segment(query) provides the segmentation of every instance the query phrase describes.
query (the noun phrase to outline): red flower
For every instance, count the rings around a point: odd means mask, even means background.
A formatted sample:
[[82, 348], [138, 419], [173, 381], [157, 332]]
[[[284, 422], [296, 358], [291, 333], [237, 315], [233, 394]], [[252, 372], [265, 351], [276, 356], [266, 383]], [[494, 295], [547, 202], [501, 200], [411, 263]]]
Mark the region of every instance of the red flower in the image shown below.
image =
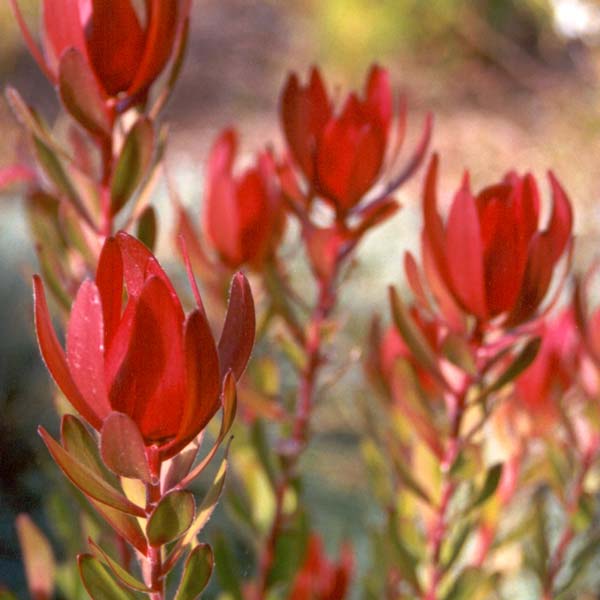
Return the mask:
[[[393, 99], [387, 70], [373, 65], [367, 78], [362, 99], [353, 93], [348, 96], [339, 114], [335, 113], [318, 69], [312, 68], [309, 83], [305, 86], [300, 85], [296, 74], [291, 74], [284, 87], [281, 100], [281, 116], [284, 132], [291, 155], [306, 179], [312, 191], [321, 196], [333, 206], [340, 215], [344, 215], [357, 204], [378, 181], [382, 172], [388, 149], [390, 136], [390, 126], [393, 114]], [[429, 137], [430, 123], [428, 122], [423, 140], [408, 170], [401, 176], [402, 182], [416, 169], [425, 151]], [[396, 152], [400, 149], [405, 124], [405, 107], [399, 117], [399, 127]]]
[[455, 195], [445, 226], [437, 210], [436, 180], [438, 160], [436, 155], [431, 162], [425, 184], [423, 211], [424, 215], [423, 252], [428, 280], [441, 305], [453, 303], [483, 323], [504, 314], [504, 326], [517, 325], [532, 317], [544, 298], [551, 282], [554, 268], [569, 245], [572, 227], [572, 212], [569, 200], [553, 174], [549, 173], [553, 199], [550, 219], [545, 229], [539, 230], [540, 200], [537, 186], [532, 174], [519, 175], [510, 173], [498, 184], [485, 188], [474, 197], [470, 190], [468, 172], [464, 177], [462, 185]]
[[566, 392], [572, 387], [577, 375], [581, 344], [572, 309], [568, 308], [552, 320], [546, 320], [539, 331], [541, 339], [541, 345], [534, 361], [515, 382], [515, 391], [512, 408], [525, 413], [531, 417], [537, 428], [543, 430], [561, 418], [559, 403]]
[[350, 579], [353, 569], [353, 558], [352, 551], [349, 546], [343, 546], [340, 560], [338, 564], [329, 561], [324, 553], [322, 541], [317, 535], [313, 534], [309, 538], [306, 554], [301, 568], [296, 576], [291, 589], [289, 600], [344, 600], [349, 590]]
[[208, 163], [205, 202], [204, 222], [206, 235], [222, 261], [231, 269], [235, 269], [245, 263], [259, 270], [263, 263], [274, 251], [281, 238], [285, 222], [285, 215], [273, 159], [267, 151], [258, 155], [257, 164], [237, 176], [232, 175], [233, 165], [237, 148], [237, 135], [231, 128], [222, 133], [213, 146]]
[[[163, 459], [173, 456], [202, 430], [218, 409], [222, 377], [230, 368], [238, 379], [245, 367], [254, 340], [254, 309], [249, 285], [242, 274], [234, 276], [228, 313], [217, 349], [201, 304], [186, 317], [171, 283], [153, 255], [138, 240], [121, 231], [116, 237], [107, 239], [101, 252], [95, 281], [87, 280], [81, 285], [72, 307], [66, 334], [66, 353], [60, 346], [51, 323], [42, 283], [39, 277], [34, 277], [36, 330], [42, 355], [52, 376], [73, 407], [96, 429], [100, 430], [105, 419], [114, 411], [125, 413], [135, 421], [147, 446], [158, 444]], [[123, 282], [128, 296], [122, 310]]]
[[40, 52], [25, 25], [17, 5], [17, 0], [10, 0], [30, 50], [42, 69], [54, 84], [58, 81], [61, 61], [67, 50], [74, 49], [80, 53], [91, 68], [100, 86], [106, 95], [112, 97], [122, 94], [129, 98], [145, 92], [162, 71], [171, 56], [182, 23], [189, 13], [190, 5], [189, 0], [145, 0], [143, 15], [139, 15], [131, 0], [43, 0], [43, 41], [44, 57]]

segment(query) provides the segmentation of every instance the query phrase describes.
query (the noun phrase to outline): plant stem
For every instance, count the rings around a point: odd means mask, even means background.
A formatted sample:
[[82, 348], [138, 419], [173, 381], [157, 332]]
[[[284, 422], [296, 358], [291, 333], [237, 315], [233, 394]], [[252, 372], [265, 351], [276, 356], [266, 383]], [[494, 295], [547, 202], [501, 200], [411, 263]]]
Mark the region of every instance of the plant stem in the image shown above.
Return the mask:
[[274, 562], [277, 542], [284, 525], [284, 504], [286, 493], [292, 482], [296, 465], [308, 442], [310, 421], [319, 371], [325, 360], [321, 351], [322, 341], [321, 333], [324, 321], [328, 318], [336, 303], [335, 284], [338, 270], [336, 268], [329, 279], [319, 280], [319, 291], [317, 301], [309, 319], [304, 338], [304, 349], [306, 364], [300, 375], [299, 389], [291, 437], [286, 445], [286, 452], [281, 475], [275, 487], [275, 513], [269, 534], [259, 561], [255, 600], [261, 600], [265, 597], [268, 587], [268, 579]]
[[[165, 583], [162, 568], [162, 547], [149, 545], [146, 559], [148, 576], [148, 584], [152, 591], [149, 596], [151, 600], [165, 600]], [[148, 518], [160, 500], [162, 496], [160, 488], [160, 475], [161, 463], [155, 447], [148, 448], [148, 460], [152, 482], [146, 485], [146, 513]]]

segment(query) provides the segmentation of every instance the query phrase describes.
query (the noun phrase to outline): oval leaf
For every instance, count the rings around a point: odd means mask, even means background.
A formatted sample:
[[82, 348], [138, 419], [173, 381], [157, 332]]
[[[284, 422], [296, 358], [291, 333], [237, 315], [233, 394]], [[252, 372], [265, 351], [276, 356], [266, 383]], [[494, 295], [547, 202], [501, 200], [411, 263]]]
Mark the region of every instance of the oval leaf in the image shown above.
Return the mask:
[[89, 64], [78, 50], [74, 48], [70, 48], [62, 54], [59, 66], [58, 86], [61, 99], [69, 114], [83, 126], [86, 130], [95, 135], [100, 135], [108, 137], [111, 135], [112, 125], [101, 90], [94, 75], [91, 70]]
[[89, 539], [88, 542], [95, 556], [110, 568], [113, 574], [118, 578], [120, 582], [132, 589], [139, 591], [148, 593], [152, 591], [152, 590], [127, 571], [105, 551], [97, 544], [93, 540]]
[[86, 495], [104, 504], [126, 513], [145, 518], [146, 514], [141, 507], [135, 505], [125, 498], [121, 493], [76, 459], [51, 437], [42, 426], [38, 430], [52, 457], [63, 472], [71, 481], [76, 486]]
[[146, 531], [150, 544], [154, 546], [161, 546], [176, 539], [188, 530], [194, 520], [195, 508], [195, 501], [192, 493], [184, 490], [176, 490], [165, 495], [153, 511], [148, 520]]
[[99, 560], [89, 554], [82, 554], [78, 556], [78, 564], [80, 575], [87, 592], [93, 600], [135, 600], [138, 596], [126, 590], [116, 583], [109, 573]]
[[40, 600], [52, 599], [54, 585], [55, 562], [51, 547], [47, 539], [44, 535], [26, 514], [20, 514], [16, 520], [16, 527], [22, 554], [30, 597]]
[[128, 133], [116, 165], [111, 187], [111, 210], [113, 215], [118, 213], [132, 195], [142, 180], [150, 163], [153, 151], [154, 131], [151, 121], [146, 118], [140, 118]]
[[194, 600], [198, 598], [208, 583], [211, 576], [214, 564], [214, 557], [211, 547], [207, 544], [199, 544], [190, 553], [185, 563], [183, 573], [180, 584], [174, 600]]
[[101, 433], [101, 455], [107, 467], [116, 474], [125, 477], [139, 479], [151, 483], [151, 475], [147, 461], [144, 442], [141, 434], [135, 422], [126, 414], [113, 411], [104, 421]]

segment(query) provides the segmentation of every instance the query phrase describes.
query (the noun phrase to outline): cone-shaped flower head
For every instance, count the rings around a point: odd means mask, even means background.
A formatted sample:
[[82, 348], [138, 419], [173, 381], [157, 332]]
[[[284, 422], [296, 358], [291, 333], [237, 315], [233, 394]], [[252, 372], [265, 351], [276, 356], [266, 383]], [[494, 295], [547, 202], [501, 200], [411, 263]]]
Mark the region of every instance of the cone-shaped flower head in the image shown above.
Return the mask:
[[[36, 330], [42, 355], [52, 376], [73, 407], [95, 428], [100, 430], [105, 419], [114, 411], [127, 414], [136, 423], [147, 446], [158, 445], [163, 459], [173, 456], [201, 431], [219, 408], [222, 376], [230, 369], [238, 379], [245, 367], [254, 339], [254, 309], [249, 285], [242, 274], [234, 276], [227, 317], [218, 348], [201, 305], [186, 316], [174, 288], [156, 259], [144, 245], [123, 231], [115, 238], [107, 238], [100, 256], [95, 281], [87, 280], [81, 285], [71, 310], [66, 333], [66, 350], [61, 347], [53, 330], [41, 280], [34, 277]], [[123, 306], [124, 288], [127, 300]]]
[[335, 112], [318, 69], [313, 68], [307, 85], [302, 86], [295, 73], [290, 75], [284, 87], [281, 99], [281, 117], [285, 136], [291, 154], [312, 189], [333, 205], [338, 212], [343, 214], [356, 205], [377, 181], [382, 169], [388, 145], [388, 137], [393, 110], [393, 101], [388, 72], [377, 66], [373, 66], [368, 74], [362, 99], [353, 93], [348, 96], [339, 112]]
[[423, 206], [424, 225], [423, 234], [423, 253], [427, 276], [433, 290], [438, 291], [444, 302], [450, 299], [464, 311], [483, 323], [504, 314], [504, 326], [515, 326], [533, 317], [547, 293], [555, 267], [569, 246], [572, 232], [572, 211], [570, 202], [554, 174], [548, 173], [553, 200], [546, 228], [540, 228], [540, 198], [536, 182], [531, 174], [519, 175], [510, 172], [502, 182], [484, 189], [475, 196], [471, 193], [468, 174], [465, 174], [461, 187], [455, 194], [445, 225], [438, 212], [436, 187], [438, 156], [432, 159], [426, 179]]
[[189, 15], [190, 0], [144, 0], [143, 7], [129, 0], [43, 0], [43, 56], [33, 41], [18, 10], [17, 0], [11, 0], [30, 50], [44, 71], [54, 83], [58, 80], [61, 60], [67, 50], [75, 49], [87, 62], [106, 96], [113, 97], [123, 94], [129, 98], [145, 92], [162, 71], [171, 56], [184, 19]]
[[273, 157], [266, 151], [258, 156], [256, 164], [237, 176], [233, 174], [233, 169], [237, 147], [237, 134], [230, 129], [223, 132], [216, 141], [210, 154], [207, 171], [204, 218], [206, 236], [224, 264], [234, 270], [245, 263], [256, 269], [260, 269], [265, 260], [273, 253], [282, 236], [285, 220], [285, 215]]

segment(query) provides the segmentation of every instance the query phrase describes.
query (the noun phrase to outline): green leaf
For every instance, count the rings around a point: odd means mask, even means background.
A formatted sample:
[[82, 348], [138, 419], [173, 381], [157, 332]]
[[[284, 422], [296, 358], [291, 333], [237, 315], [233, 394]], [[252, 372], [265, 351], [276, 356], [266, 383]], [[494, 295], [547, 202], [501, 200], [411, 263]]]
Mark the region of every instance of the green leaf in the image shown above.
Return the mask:
[[117, 481], [113, 474], [108, 471], [101, 459], [96, 441], [89, 431], [79, 418], [74, 415], [68, 414], [63, 416], [61, 423], [61, 439], [64, 449], [73, 456], [76, 456], [78, 461], [116, 488]]
[[26, 577], [30, 596], [39, 600], [50, 600], [53, 594], [54, 586], [55, 564], [54, 556], [50, 544], [45, 536], [26, 514], [20, 514], [16, 520], [16, 527], [22, 554]]
[[492, 385], [485, 390], [485, 395], [497, 391], [515, 379], [531, 365], [538, 353], [541, 342], [541, 338], [534, 338], [527, 343], [507, 368]]
[[256, 419], [252, 426], [250, 431], [252, 443], [257, 455], [272, 486], [275, 487], [276, 477], [276, 466], [274, 457], [271, 451], [272, 445], [268, 440], [266, 431], [262, 420]]
[[416, 595], [420, 596], [422, 592], [419, 580], [417, 574], [418, 559], [409, 549], [403, 541], [401, 537], [398, 533], [398, 515], [394, 513], [391, 517], [389, 532], [389, 540], [394, 559], [394, 563], [400, 571], [402, 575], [413, 588]]
[[95, 557], [108, 566], [120, 582], [125, 585], [134, 590], [148, 593], [152, 591], [152, 590], [127, 571], [104, 550], [97, 544], [93, 540], [89, 539], [88, 542]]
[[184, 566], [183, 573], [180, 584], [174, 600], [194, 600], [198, 598], [210, 579], [214, 565], [214, 559], [211, 547], [207, 544], [200, 544], [191, 551]]
[[442, 383], [444, 379], [439, 370], [436, 356], [425, 337], [412, 318], [407, 308], [402, 301], [396, 289], [390, 285], [389, 292], [391, 310], [394, 322], [415, 359]]
[[501, 479], [503, 467], [503, 463], [497, 463], [489, 468], [487, 471], [484, 483], [482, 488], [470, 507], [472, 509], [476, 508], [486, 502], [496, 491]]
[[170, 542], [176, 539], [185, 533], [190, 527], [194, 519], [195, 507], [194, 497], [192, 493], [184, 490], [176, 490], [169, 493], [162, 498], [150, 516], [146, 528], [149, 543], [154, 546], [160, 546]]
[[58, 190], [72, 201], [78, 204], [78, 200], [76, 191], [65, 170], [61, 162], [53, 150], [43, 141], [39, 137], [35, 136], [33, 138], [34, 147], [38, 161], [48, 178], [52, 181]]
[[126, 590], [117, 583], [98, 559], [89, 554], [82, 554], [78, 556], [78, 565], [81, 578], [88, 593], [93, 600], [134, 600], [140, 597]]
[[485, 574], [480, 570], [474, 567], [467, 567], [460, 573], [454, 582], [448, 593], [444, 596], [444, 600], [472, 600], [475, 596], [475, 594], [480, 586], [485, 581]]
[[141, 517], [146, 517], [145, 511], [140, 507], [133, 504], [117, 490], [69, 453], [48, 434], [42, 426], [38, 430], [52, 457], [63, 472], [71, 481], [78, 488], [86, 495], [104, 504], [126, 513]]
[[470, 534], [473, 530], [474, 522], [467, 522], [459, 525], [457, 531], [445, 541], [442, 550], [442, 560], [444, 572], [447, 572], [454, 564], [460, 555]]
[[183, 545], [191, 544], [199, 533], [209, 520], [213, 513], [219, 498], [222, 492], [225, 480], [228, 464], [227, 455], [223, 460], [213, 482], [198, 509], [196, 517], [193, 523], [180, 543]]
[[468, 343], [462, 336], [450, 332], [444, 340], [442, 347], [442, 352], [447, 359], [466, 373], [472, 376], [477, 376], [477, 370], [474, 358]]
[[137, 238], [143, 243], [152, 251], [154, 250], [157, 234], [157, 221], [156, 212], [153, 206], [147, 205], [139, 217], [137, 223]]
[[149, 119], [141, 117], [133, 126], [128, 133], [117, 161], [111, 185], [111, 212], [114, 216], [121, 210], [141, 182], [150, 164], [153, 151], [154, 132], [152, 123]]
[[239, 575], [242, 571], [229, 547], [225, 538], [222, 534], [216, 534], [214, 547], [216, 572], [221, 588], [234, 600], [244, 600], [240, 584], [240, 579]]
[[74, 48], [69, 48], [61, 56], [59, 65], [58, 86], [61, 99], [69, 114], [76, 120], [88, 131], [94, 135], [111, 136], [112, 125], [103, 95], [95, 77], [90, 68], [89, 64], [79, 51]]
[[151, 483], [151, 476], [147, 460], [144, 441], [137, 425], [128, 415], [118, 412], [113, 412], [104, 420], [101, 433], [101, 455], [107, 467], [116, 474], [120, 476], [139, 479], [147, 483]]

